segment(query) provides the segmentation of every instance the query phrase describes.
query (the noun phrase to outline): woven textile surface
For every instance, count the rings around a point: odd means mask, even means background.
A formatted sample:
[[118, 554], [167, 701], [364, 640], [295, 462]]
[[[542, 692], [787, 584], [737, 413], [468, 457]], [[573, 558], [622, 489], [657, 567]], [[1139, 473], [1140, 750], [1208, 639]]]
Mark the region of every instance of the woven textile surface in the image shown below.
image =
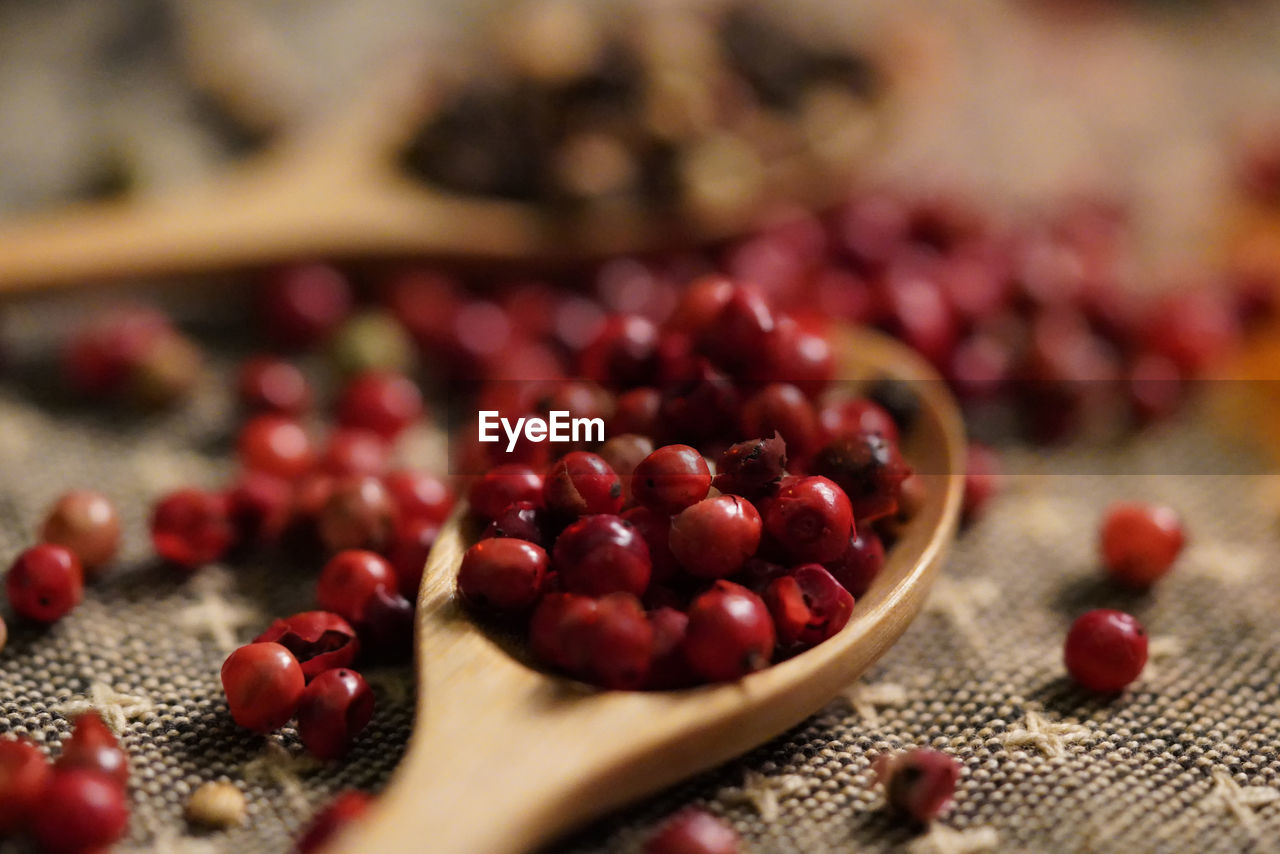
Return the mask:
[[[697, 802], [730, 819], [757, 852], [862, 851], [1274, 851], [1280, 836], [1280, 763], [1278, 744], [1275, 558], [1280, 547], [1271, 510], [1274, 478], [1257, 474], [1259, 461], [1202, 432], [1192, 421], [1107, 449], [1038, 452], [1010, 450], [1007, 487], [982, 520], [962, 535], [925, 612], [874, 670], [808, 721], [741, 759], [604, 820], [552, 848], [567, 851], [632, 851], [657, 822], [684, 804]], [[307, 761], [291, 728], [267, 739], [235, 728], [227, 713], [217, 673], [230, 645], [251, 638], [274, 617], [311, 607], [318, 558], [257, 553], [187, 576], [153, 561], [145, 534], [147, 508], [159, 492], [186, 483], [217, 485], [233, 470], [227, 437], [234, 419], [225, 359], [215, 361], [197, 398], [173, 415], [143, 419], [68, 407], [23, 374], [0, 393], [0, 545], [9, 556], [28, 544], [44, 508], [67, 487], [92, 484], [116, 498], [127, 526], [126, 553], [117, 571], [89, 588], [84, 604], [48, 631], [13, 623], [9, 644], [0, 657], [0, 730], [26, 734], [55, 752], [72, 714], [92, 703], [119, 723], [132, 761], [133, 821], [124, 847], [182, 851], [280, 851], [317, 806], [342, 787], [378, 790], [391, 775], [409, 734], [413, 701], [408, 668], [373, 671], [379, 708], [349, 759], [323, 768]], [[1122, 593], [1103, 581], [1095, 564], [1094, 532], [1102, 507], [1113, 498], [1160, 498], [1184, 512], [1193, 541], [1172, 575], [1148, 595]], [[1073, 688], [1063, 675], [1060, 643], [1073, 616], [1101, 605], [1126, 608], [1142, 618], [1153, 637], [1151, 663], [1140, 682], [1118, 699], [1097, 698]], [[926, 743], [950, 752], [966, 765], [955, 808], [929, 836], [886, 815], [872, 781], [870, 760], [883, 751]], [[249, 822], [241, 829], [210, 834], [188, 830], [181, 816], [186, 797], [200, 782], [230, 779], [248, 795]], [[430, 463], [430, 442], [409, 442], [406, 454], [415, 465]]]

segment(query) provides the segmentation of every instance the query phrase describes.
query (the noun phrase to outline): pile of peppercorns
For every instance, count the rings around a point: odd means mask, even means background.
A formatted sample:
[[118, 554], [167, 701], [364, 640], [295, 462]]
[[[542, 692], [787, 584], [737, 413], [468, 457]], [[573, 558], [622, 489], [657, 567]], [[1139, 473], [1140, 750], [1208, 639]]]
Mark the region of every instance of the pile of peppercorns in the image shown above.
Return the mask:
[[[504, 417], [531, 414], [580, 398], [610, 416], [610, 437], [595, 451], [535, 442], [491, 457], [524, 457], [524, 462], [504, 462], [473, 481], [469, 493], [471, 509], [488, 527], [464, 556], [458, 576], [458, 592], [478, 612], [524, 621], [531, 648], [540, 663], [610, 688], [670, 688], [738, 678], [836, 635], [884, 562], [883, 536], [890, 536], [919, 503], [918, 486], [897, 447], [900, 425], [876, 402], [830, 383], [835, 370], [829, 343], [817, 333], [797, 329], [752, 287], [715, 275], [691, 284], [668, 322], [660, 326], [636, 317], [611, 317], [581, 353], [577, 380], [496, 389]], [[716, 460], [714, 477], [705, 453]]]

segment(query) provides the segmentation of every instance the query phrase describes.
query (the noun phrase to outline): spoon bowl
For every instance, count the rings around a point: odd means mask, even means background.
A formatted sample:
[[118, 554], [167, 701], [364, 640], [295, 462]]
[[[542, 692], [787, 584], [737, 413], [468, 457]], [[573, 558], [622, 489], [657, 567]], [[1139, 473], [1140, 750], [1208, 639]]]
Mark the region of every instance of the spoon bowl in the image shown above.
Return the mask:
[[434, 854], [513, 854], [528, 851], [588, 819], [745, 752], [812, 715], [876, 661], [905, 630], [919, 610], [955, 532], [962, 498], [965, 440], [961, 420], [945, 385], [916, 353], [879, 333], [845, 330], [835, 341], [845, 378], [857, 382], [879, 377], [910, 383], [921, 403], [918, 421], [904, 439], [903, 452], [924, 481], [928, 497], [887, 557], [886, 565], [841, 632], [806, 652], [734, 682], [668, 692], [604, 691], [534, 669], [512, 657], [468, 616], [455, 594], [455, 575], [467, 545], [461, 507], [439, 536], [425, 571], [417, 609], [417, 714], [406, 758], [367, 819], [339, 839], [338, 852], [431, 850]]

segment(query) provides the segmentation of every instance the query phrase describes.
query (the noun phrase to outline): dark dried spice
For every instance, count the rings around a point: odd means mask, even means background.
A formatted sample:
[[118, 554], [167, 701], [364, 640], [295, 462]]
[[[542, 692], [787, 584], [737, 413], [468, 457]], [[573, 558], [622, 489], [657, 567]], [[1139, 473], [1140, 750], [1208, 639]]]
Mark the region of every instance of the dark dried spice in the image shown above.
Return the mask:
[[787, 462], [786, 443], [776, 431], [772, 438], [748, 440], [731, 446], [719, 458], [714, 486], [723, 493], [740, 495], [749, 499], [754, 499], [774, 491], [785, 472]]

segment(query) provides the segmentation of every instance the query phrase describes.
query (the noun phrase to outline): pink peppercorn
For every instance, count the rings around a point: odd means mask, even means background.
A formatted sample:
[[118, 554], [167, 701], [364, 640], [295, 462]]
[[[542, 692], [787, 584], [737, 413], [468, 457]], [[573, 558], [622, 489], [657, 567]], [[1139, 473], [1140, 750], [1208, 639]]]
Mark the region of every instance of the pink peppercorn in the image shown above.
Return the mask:
[[944, 753], [926, 748], [917, 748], [906, 752], [880, 756], [873, 762], [877, 780], [884, 788], [886, 801], [891, 808], [921, 823], [927, 823], [946, 810], [952, 802], [961, 767], [955, 759]]
[[422, 415], [423, 407], [421, 394], [416, 384], [403, 375], [388, 371], [369, 371], [355, 376], [342, 391], [336, 406], [337, 422], [344, 427], [370, 430], [388, 440], [395, 438]]
[[645, 843], [644, 854], [740, 854], [743, 850], [740, 839], [736, 832], [720, 819], [701, 809], [689, 808], [672, 817], [652, 836]]
[[687, 572], [700, 578], [722, 578], [738, 571], [755, 552], [761, 538], [762, 526], [760, 515], [750, 502], [733, 494], [706, 499], [685, 509], [672, 520], [669, 541], [671, 551]]
[[379, 555], [365, 550], [349, 549], [340, 552], [330, 559], [321, 571], [316, 590], [317, 603], [322, 610], [337, 614], [350, 623], [357, 624], [364, 620], [364, 603], [376, 589], [397, 590], [397, 579], [393, 569], [385, 559]]
[[31, 833], [41, 849], [49, 854], [72, 854], [105, 849], [121, 837], [127, 828], [129, 813], [128, 800], [122, 787], [112, 777], [85, 768], [54, 772], [31, 814]]
[[555, 566], [559, 573], [560, 582], [567, 591], [596, 596], [622, 591], [638, 596], [643, 594], [651, 579], [652, 565], [647, 544], [637, 529], [620, 517], [613, 515], [597, 514], [582, 517], [564, 530], [556, 540], [553, 552]]
[[313, 818], [297, 842], [295, 849], [296, 854], [318, 854], [338, 832], [353, 822], [358, 821], [367, 811], [373, 800], [369, 795], [356, 791], [348, 791], [339, 795]]
[[62, 546], [42, 544], [27, 549], [16, 558], [5, 577], [6, 590], [10, 604], [16, 613], [25, 618], [44, 623], [52, 623], [66, 615], [81, 601], [83, 594], [83, 573], [79, 559], [70, 551]]
[[51, 767], [44, 754], [32, 743], [24, 739], [0, 738], [0, 835], [12, 834], [20, 829], [29, 821], [33, 811], [41, 799], [51, 776]]
[[1185, 544], [1186, 538], [1181, 519], [1176, 511], [1167, 506], [1132, 502], [1123, 502], [1112, 505], [1107, 511], [1100, 531], [1099, 546], [1105, 567], [1111, 576], [1124, 584], [1135, 587], [1147, 587], [1168, 573]]
[[313, 680], [302, 693], [297, 710], [299, 736], [307, 750], [316, 758], [327, 761], [338, 758], [347, 752], [352, 742], [368, 724], [374, 712], [374, 694], [360, 673], [344, 668], [325, 670]]
[[825, 477], [813, 476], [800, 478], [787, 478], [782, 481], [778, 493], [768, 502], [764, 516], [764, 524], [769, 533], [795, 562], [823, 562], [837, 559], [847, 549], [850, 536], [854, 533], [853, 513], [849, 499], [841, 488]]
[[684, 643], [686, 660], [697, 675], [710, 682], [731, 681], [768, 666], [773, 656], [775, 637], [773, 621], [765, 604], [758, 596], [740, 585], [722, 579], [715, 582], [711, 589], [695, 598], [688, 611], [689, 618]]
[[653, 451], [636, 466], [633, 473], [632, 492], [638, 502], [656, 511], [670, 515], [678, 513], [687, 507], [707, 497], [712, 483], [712, 477], [707, 463], [700, 452], [688, 445], [666, 445]]
[[1145, 630], [1136, 618], [1123, 612], [1109, 609], [1097, 609], [1084, 614], [1075, 621], [1068, 632], [1064, 647], [1064, 662], [1069, 674], [1078, 684], [1092, 691], [1107, 693], [1119, 692], [1139, 677], [1146, 663], [1148, 652], [1148, 638]]
[[270, 732], [282, 726], [294, 715], [305, 685], [305, 678], [301, 667], [290, 651], [278, 643], [263, 642], [250, 644], [233, 651], [223, 664], [221, 677], [231, 715], [238, 725], [260, 733]]
[[241, 366], [237, 384], [239, 399], [245, 410], [255, 413], [271, 413], [296, 417], [307, 411], [311, 403], [311, 389], [303, 373], [290, 362], [270, 356], [260, 356], [249, 359]]
[[527, 501], [542, 507], [544, 483], [543, 477], [524, 465], [510, 464], [496, 467], [473, 482], [468, 493], [468, 500], [472, 511], [482, 519], [491, 520], [497, 518], [509, 505], [521, 501]]
[[308, 611], [273, 621], [269, 627], [254, 639], [254, 643], [275, 642], [289, 650], [300, 664], [304, 677], [309, 680], [329, 669], [352, 666], [359, 653], [360, 646], [355, 629], [338, 614], [326, 611]]
[[544, 502], [551, 511], [569, 517], [576, 517], [591, 514], [616, 514], [621, 510], [623, 502], [621, 481], [618, 476], [600, 456], [589, 452], [573, 451], [556, 461], [548, 472], [543, 491]]
[[825, 569], [817, 564], [806, 564], [770, 583], [763, 597], [773, 619], [779, 642], [785, 646], [800, 645], [806, 647], [815, 645], [837, 634], [847, 623], [854, 607], [854, 597]]
[[225, 497], [196, 489], [183, 489], [165, 496], [155, 506], [151, 522], [151, 538], [156, 551], [162, 558], [187, 569], [193, 569], [222, 557], [233, 543], [235, 533], [231, 522], [228, 503]]
[[548, 559], [544, 550], [532, 543], [517, 539], [494, 538], [480, 541], [467, 550], [463, 557], [457, 579], [458, 589], [463, 598], [476, 607], [510, 613], [523, 611], [533, 606], [538, 600], [548, 568]]
[[79, 557], [86, 576], [91, 578], [99, 574], [114, 558], [119, 546], [121, 534], [119, 518], [113, 503], [102, 494], [87, 490], [76, 490], [64, 494], [50, 509], [41, 527], [40, 536], [44, 542], [65, 546]]

